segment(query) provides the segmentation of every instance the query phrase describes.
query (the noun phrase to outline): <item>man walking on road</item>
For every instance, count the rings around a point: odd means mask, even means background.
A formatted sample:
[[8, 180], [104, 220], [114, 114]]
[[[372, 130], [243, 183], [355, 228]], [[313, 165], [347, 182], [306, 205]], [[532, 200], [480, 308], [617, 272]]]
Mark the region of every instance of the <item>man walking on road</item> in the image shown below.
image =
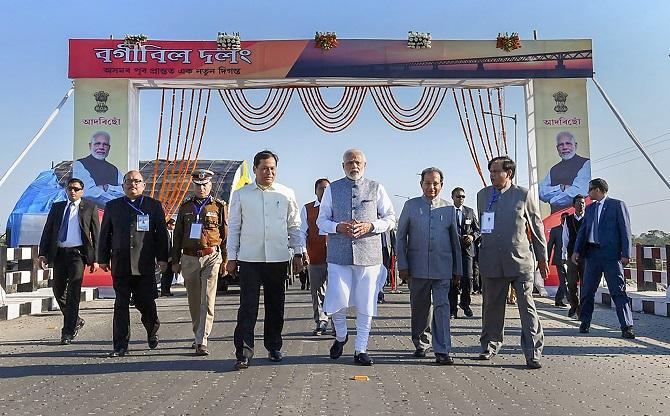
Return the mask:
[[[490, 360], [499, 352], [503, 342], [503, 335], [507, 292], [510, 282], [516, 291], [518, 307], [521, 321], [521, 344], [528, 368], [535, 369], [541, 368], [540, 361], [544, 343], [543, 332], [532, 296], [534, 273], [536, 268], [535, 261], [544, 280], [548, 271], [544, 229], [537, 204], [526, 189], [512, 184], [516, 168], [515, 162], [506, 156], [492, 158], [488, 165], [492, 185], [479, 191], [477, 198], [478, 215], [481, 219], [480, 271], [482, 277], [483, 309], [481, 342], [482, 352], [479, 356], [479, 360]], [[526, 231], [530, 230], [531, 242]]]
[[[192, 174], [192, 179], [194, 196], [183, 203], [179, 209], [174, 234], [172, 253], [172, 268], [175, 273], [182, 273], [186, 289], [194, 337], [195, 354], [201, 356], [209, 356], [208, 340], [214, 321], [214, 312], [219, 271], [225, 270], [225, 263], [227, 259], [225, 246], [227, 231], [227, 205], [222, 201], [211, 197], [213, 171], [197, 168]], [[223, 262], [224, 268], [220, 268]]]

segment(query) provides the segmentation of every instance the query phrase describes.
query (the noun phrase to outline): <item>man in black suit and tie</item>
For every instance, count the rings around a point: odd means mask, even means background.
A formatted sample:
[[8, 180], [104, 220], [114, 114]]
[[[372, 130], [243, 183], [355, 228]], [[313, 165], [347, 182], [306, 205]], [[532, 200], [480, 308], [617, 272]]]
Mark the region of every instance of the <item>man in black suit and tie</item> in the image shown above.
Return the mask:
[[54, 203], [51, 208], [42, 234], [39, 249], [39, 260], [43, 269], [52, 264], [54, 273], [53, 284], [54, 296], [64, 317], [64, 322], [60, 341], [62, 345], [70, 344], [84, 325], [84, 320], [78, 316], [82, 281], [85, 264], [89, 266], [92, 273], [99, 267], [96, 258], [96, 247], [98, 235], [100, 228], [97, 210], [94, 204], [81, 199], [84, 185], [82, 181], [76, 178], [71, 178], [66, 185], [68, 200]]
[[565, 307], [568, 305], [564, 302], [567, 292], [567, 287], [566, 283], [567, 275], [565, 260], [563, 257], [563, 225], [569, 214], [565, 212], [561, 214], [561, 223], [550, 230], [547, 252], [551, 259], [551, 263], [556, 267], [559, 280], [559, 285], [555, 297], [555, 306], [560, 307]]
[[[166, 296], [170, 297], [175, 295], [171, 291], [172, 282], [174, 278], [175, 274], [172, 269], [172, 259], [171, 255], [168, 259], [168, 265], [166, 271], [161, 273], [161, 295], [162, 297]], [[173, 241], [173, 235], [175, 227], [176, 222], [174, 218], [170, 218], [167, 222], [168, 236], [168, 253], [172, 253]]]
[[129, 302], [131, 294], [142, 317], [142, 322], [147, 332], [148, 345], [151, 350], [158, 346], [158, 337], [157, 332], [160, 325], [155, 302], [157, 295], [155, 276], [156, 262], [163, 273], [167, 268], [168, 252], [168, 235], [164, 211], [159, 201], [142, 195], [146, 185], [139, 171], [133, 170], [124, 175], [123, 186], [125, 196], [109, 201], [106, 206], [100, 233], [98, 257], [101, 269], [112, 272], [113, 284], [116, 295], [114, 308], [113, 329], [113, 339], [114, 349], [110, 356], [115, 357], [127, 355], [130, 330]]
[[[480, 231], [477, 216], [473, 209], [464, 205], [465, 199], [465, 192], [463, 188], [459, 187], [452, 190], [451, 196], [456, 209], [458, 230], [461, 245], [463, 274], [460, 280], [460, 284], [452, 285], [449, 292], [450, 317], [457, 319], [458, 305], [464, 310], [465, 317], [473, 317], [473, 312], [470, 307], [471, 301], [471, 294], [473, 271], [473, 259], [475, 252], [475, 241], [480, 237]], [[458, 303], [458, 297], [460, 291], [460, 303]]]

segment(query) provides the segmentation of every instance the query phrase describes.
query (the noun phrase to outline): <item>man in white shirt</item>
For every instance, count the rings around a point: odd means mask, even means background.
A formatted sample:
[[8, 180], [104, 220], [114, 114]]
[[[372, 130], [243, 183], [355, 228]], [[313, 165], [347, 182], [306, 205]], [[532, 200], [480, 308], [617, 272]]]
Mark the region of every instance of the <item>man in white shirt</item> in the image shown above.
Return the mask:
[[330, 357], [335, 360], [342, 355], [344, 346], [348, 340], [346, 318], [347, 306], [354, 306], [357, 310], [356, 328], [357, 330], [354, 359], [356, 364], [368, 366], [374, 364], [367, 353], [367, 347], [372, 318], [376, 313], [377, 301], [380, 279], [385, 280], [387, 274], [382, 271], [382, 247], [380, 234], [394, 228], [396, 220], [392, 204], [383, 186], [375, 181], [363, 177], [366, 165], [365, 155], [359, 149], [350, 149], [344, 153], [342, 166], [346, 176], [332, 183], [325, 191], [321, 202], [317, 225], [322, 232], [328, 233], [327, 259], [328, 267], [328, 285], [324, 302], [324, 308], [327, 314], [331, 315], [336, 332], [336, 338], [330, 350]]
[[261, 284], [263, 285], [265, 301], [264, 344], [269, 353], [268, 358], [275, 363], [282, 360], [282, 332], [284, 320], [285, 284], [290, 257], [289, 245], [296, 254], [293, 259], [293, 270], [298, 272], [302, 271], [302, 244], [299, 213], [293, 189], [275, 182], [278, 155], [266, 150], [255, 154], [253, 170], [256, 178], [254, 183], [248, 185], [233, 193], [229, 211], [229, 226], [227, 246], [228, 260], [226, 270], [231, 274], [236, 273], [239, 265], [240, 285], [240, 304], [234, 336], [237, 361], [233, 367], [237, 370], [246, 369], [250, 365], [250, 361], [254, 354], [254, 330], [257, 318]]
[[326, 235], [320, 232], [316, 224], [316, 220], [319, 214], [320, 204], [325, 190], [330, 183], [328, 179], [322, 178], [315, 181], [315, 190], [316, 200], [308, 203], [302, 207], [300, 215], [302, 240], [305, 245], [304, 260], [303, 264], [308, 265], [308, 272], [313, 305], [314, 319], [316, 326], [312, 334], [316, 336], [322, 335], [326, 333], [329, 319], [323, 309], [323, 305], [327, 284], [326, 243]]
[[575, 137], [570, 131], [562, 131], [556, 135], [556, 149], [561, 160], [551, 168], [543, 180], [539, 185], [539, 197], [542, 201], [550, 204], [552, 213], [570, 206], [573, 197], [578, 194], [585, 195], [588, 191], [588, 183], [591, 178], [591, 168], [590, 159], [577, 155], [577, 142]]
[[562, 258], [567, 262], [567, 286], [568, 294], [567, 296], [570, 307], [567, 317], [576, 318], [579, 313], [579, 306], [578, 283], [582, 280], [584, 271], [584, 259], [582, 259], [576, 264], [571, 261], [566, 261], [571, 258], [574, 251], [575, 244], [578, 233], [583, 221], [586, 203], [584, 195], [578, 194], [573, 199], [573, 205], [575, 212], [567, 217], [563, 224], [562, 243]]

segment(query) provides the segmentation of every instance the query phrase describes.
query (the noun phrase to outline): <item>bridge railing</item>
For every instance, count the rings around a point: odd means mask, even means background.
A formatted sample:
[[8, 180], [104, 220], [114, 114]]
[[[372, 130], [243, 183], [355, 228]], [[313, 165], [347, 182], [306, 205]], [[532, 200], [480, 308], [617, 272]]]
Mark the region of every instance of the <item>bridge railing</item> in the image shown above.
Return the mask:
[[667, 291], [668, 283], [667, 260], [670, 256], [670, 244], [662, 247], [642, 245], [638, 244], [635, 248], [635, 255], [634, 262], [631, 262], [632, 267], [624, 268], [624, 274], [625, 278], [635, 281], [637, 285], [637, 291], [653, 291], [658, 290], [658, 284], [662, 285], [662, 289], [666, 289], [666, 298], [670, 300], [669, 292]]
[[5, 293], [32, 292], [40, 288], [47, 287], [52, 274], [52, 269], [41, 270], [37, 262], [38, 252], [38, 246], [27, 246], [15, 248], [11, 248], [4, 246], [0, 246], [0, 285]]

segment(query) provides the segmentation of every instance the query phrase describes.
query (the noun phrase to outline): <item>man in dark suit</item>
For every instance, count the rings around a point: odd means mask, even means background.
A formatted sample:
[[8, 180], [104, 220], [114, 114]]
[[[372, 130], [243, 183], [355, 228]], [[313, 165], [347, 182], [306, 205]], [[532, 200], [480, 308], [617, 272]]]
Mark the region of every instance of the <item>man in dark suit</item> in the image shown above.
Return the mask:
[[81, 199], [84, 185], [82, 181], [76, 178], [71, 178], [66, 185], [68, 201], [57, 202], [52, 205], [42, 234], [39, 249], [39, 260], [43, 269], [52, 264], [54, 272], [53, 285], [54, 296], [64, 317], [64, 322], [61, 335], [61, 345], [70, 344], [84, 325], [84, 320], [79, 317], [79, 307], [82, 281], [85, 264], [89, 266], [92, 273], [99, 267], [96, 258], [96, 245], [100, 228], [97, 210], [94, 204]]
[[[586, 205], [584, 196], [578, 194], [573, 199], [573, 203], [574, 213], [568, 216], [565, 221], [563, 227], [563, 248], [564, 258], [571, 259], [579, 230], [583, 223]], [[568, 317], [573, 318], [577, 318], [579, 313], [579, 306], [578, 285], [580, 281], [583, 281], [584, 265], [584, 260], [582, 257], [577, 264], [567, 260], [567, 295], [570, 306], [568, 313]]]
[[124, 197], [115, 199], [107, 203], [102, 223], [99, 244], [98, 257], [101, 269], [112, 272], [113, 284], [116, 295], [114, 308], [113, 329], [113, 339], [114, 349], [110, 357], [126, 356], [130, 334], [130, 326], [129, 303], [131, 294], [142, 317], [142, 322], [146, 330], [149, 349], [158, 347], [158, 337], [157, 333], [160, 323], [157, 314], [155, 300], [157, 293], [155, 278], [156, 262], [163, 273], [167, 268], [168, 252], [168, 235], [164, 212], [159, 201], [142, 195], [145, 184], [139, 171], [132, 170], [123, 177]]
[[[480, 235], [479, 225], [477, 216], [473, 209], [464, 205], [465, 199], [465, 192], [463, 188], [459, 187], [452, 190], [451, 196], [456, 210], [458, 231], [462, 255], [462, 265], [463, 273], [460, 279], [460, 283], [456, 285], [451, 285], [449, 293], [450, 317], [457, 318], [458, 306], [464, 311], [465, 316], [472, 317], [473, 313], [470, 307], [471, 301], [470, 293], [471, 294], [473, 271], [473, 259], [475, 252], [474, 244]], [[460, 304], [457, 300], [460, 291]]]
[[580, 228], [571, 260], [576, 264], [583, 256], [585, 260], [584, 277], [580, 300], [581, 308], [579, 317], [581, 324], [579, 329], [580, 333], [588, 333], [594, 307], [594, 298], [603, 273], [605, 278], [611, 299], [615, 303], [617, 316], [619, 320], [623, 338], [634, 339], [632, 311], [626, 291], [626, 284], [622, 269], [630, 262], [631, 250], [631, 232], [629, 215], [625, 202], [608, 197], [608, 184], [604, 179], [599, 178], [589, 181], [589, 195], [594, 202], [586, 210], [584, 222]]
[[[161, 295], [162, 297], [166, 296], [170, 297], [175, 295], [171, 291], [172, 282], [175, 274], [172, 269], [172, 257], [170, 256], [168, 260], [168, 265], [167, 270], [161, 273]], [[168, 237], [168, 253], [172, 253], [173, 243], [173, 235], [176, 223], [175, 219], [171, 218], [167, 221]]]
[[567, 307], [567, 305], [564, 301], [567, 293], [566, 276], [567, 272], [565, 262], [563, 256], [563, 225], [569, 214], [563, 213], [561, 216], [561, 223], [550, 230], [547, 250], [548, 254], [551, 259], [551, 264], [555, 266], [557, 270], [559, 281], [559, 285], [555, 297], [555, 306], [560, 307]]

